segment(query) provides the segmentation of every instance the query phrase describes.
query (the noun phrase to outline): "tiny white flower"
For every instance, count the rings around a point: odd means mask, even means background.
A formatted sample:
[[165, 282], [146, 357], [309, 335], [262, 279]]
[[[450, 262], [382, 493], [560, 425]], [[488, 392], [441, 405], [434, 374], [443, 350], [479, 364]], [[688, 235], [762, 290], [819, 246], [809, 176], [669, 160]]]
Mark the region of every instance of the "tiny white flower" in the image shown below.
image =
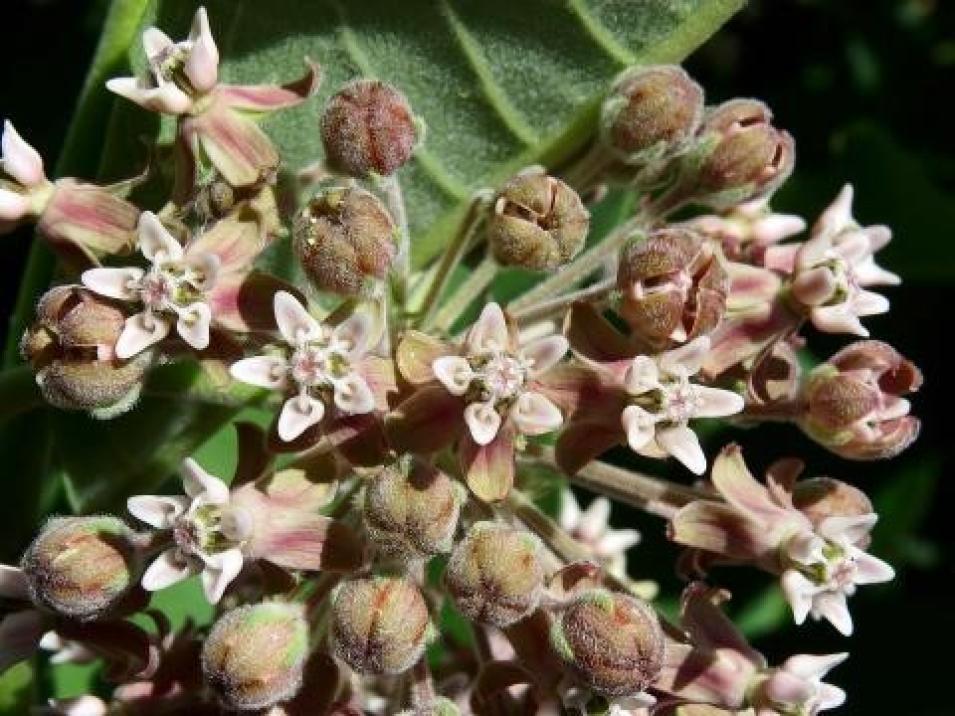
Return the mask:
[[237, 380], [263, 388], [295, 392], [285, 402], [279, 417], [278, 432], [281, 439], [288, 442], [298, 438], [305, 430], [323, 420], [330, 399], [339, 410], [348, 415], [366, 414], [375, 409], [375, 399], [369, 384], [356, 368], [369, 349], [372, 330], [370, 317], [357, 312], [337, 326], [331, 327], [317, 322], [293, 295], [286, 292], [276, 292], [274, 299], [275, 318], [281, 335], [289, 350], [281, 355], [263, 355], [242, 359], [231, 366], [231, 374]]
[[570, 489], [563, 491], [559, 520], [560, 526], [575, 539], [590, 549], [595, 559], [606, 566], [614, 574], [623, 575], [626, 570], [626, 551], [640, 542], [641, 537], [639, 531], [632, 529], [612, 529], [609, 521], [611, 506], [610, 500], [604, 497], [595, 498], [584, 511]]
[[846, 701], [846, 694], [842, 689], [823, 682], [822, 678], [833, 668], [846, 660], [848, 652], [823, 656], [799, 655], [791, 657], [779, 668], [769, 670], [760, 675], [759, 685], [754, 692], [758, 716], [816, 716], [819, 712], [839, 707]]
[[21, 137], [8, 119], [4, 122], [0, 138], [0, 226], [12, 225], [29, 216], [38, 216], [52, 189], [52, 184], [47, 180], [42, 159], [36, 150]]

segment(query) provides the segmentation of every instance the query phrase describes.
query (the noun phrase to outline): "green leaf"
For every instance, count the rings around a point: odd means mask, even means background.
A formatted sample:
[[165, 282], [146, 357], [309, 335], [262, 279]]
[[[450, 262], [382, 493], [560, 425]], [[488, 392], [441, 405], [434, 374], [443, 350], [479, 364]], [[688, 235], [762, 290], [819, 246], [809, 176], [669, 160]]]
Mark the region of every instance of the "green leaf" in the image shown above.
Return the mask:
[[32, 700], [33, 684], [33, 669], [29, 663], [23, 662], [12, 667], [0, 676], [0, 713], [7, 714], [27, 713]]

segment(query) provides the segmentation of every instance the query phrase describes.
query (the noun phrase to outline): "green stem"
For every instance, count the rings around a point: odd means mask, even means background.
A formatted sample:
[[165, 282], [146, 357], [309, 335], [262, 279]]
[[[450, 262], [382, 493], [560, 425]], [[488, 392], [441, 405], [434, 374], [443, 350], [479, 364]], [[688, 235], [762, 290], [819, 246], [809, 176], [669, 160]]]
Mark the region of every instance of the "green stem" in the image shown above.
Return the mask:
[[564, 181], [575, 188], [581, 194], [585, 194], [596, 186], [604, 173], [614, 162], [614, 158], [597, 139], [580, 158], [566, 170], [561, 175]]
[[408, 286], [411, 267], [411, 242], [406, 208], [400, 183], [395, 176], [390, 176], [380, 179], [380, 188], [387, 207], [395, 223], [398, 233], [398, 251], [392, 267], [392, 282], [394, 299], [398, 306], [404, 311], [407, 307]]
[[486, 289], [497, 273], [498, 267], [492, 256], [487, 255], [450, 297], [437, 313], [429, 328], [444, 332], [449, 331], [474, 300], [478, 298]]
[[614, 290], [616, 283], [616, 278], [607, 278], [588, 287], [533, 304], [511, 314], [514, 319], [520, 322], [527, 322], [544, 319], [562, 311], [577, 302], [582, 301], [598, 300], [604, 298]]

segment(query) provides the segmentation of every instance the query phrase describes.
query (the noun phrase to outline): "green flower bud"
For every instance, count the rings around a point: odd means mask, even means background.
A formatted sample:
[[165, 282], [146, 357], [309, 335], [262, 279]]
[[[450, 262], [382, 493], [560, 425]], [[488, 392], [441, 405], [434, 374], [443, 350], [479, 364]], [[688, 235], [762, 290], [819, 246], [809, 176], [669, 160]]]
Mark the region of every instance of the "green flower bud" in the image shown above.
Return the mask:
[[124, 327], [125, 315], [115, 305], [91, 292], [76, 286], [58, 286], [49, 291], [39, 300], [35, 322], [25, 331], [21, 344], [21, 352], [35, 372], [38, 385], [47, 402], [62, 409], [89, 411], [98, 417], [111, 417], [129, 409], [138, 398], [151, 358], [148, 351], [124, 362], [114, 357], [113, 349]]
[[456, 483], [443, 473], [425, 462], [416, 459], [408, 463], [387, 467], [372, 479], [365, 491], [363, 502], [363, 515], [368, 534], [382, 554], [402, 559], [422, 559], [439, 553], [450, 552], [463, 496]]
[[537, 538], [527, 532], [502, 524], [490, 522], [480, 522], [472, 526], [464, 540], [456, 546], [450, 558], [444, 578], [446, 588], [460, 611], [470, 619], [500, 627], [506, 627], [526, 617], [537, 608], [543, 591], [544, 575], [540, 554], [541, 547]]
[[656, 615], [647, 604], [631, 596], [599, 590], [594, 590], [581, 595], [556, 615], [551, 634], [551, 642], [555, 651], [590, 688], [608, 698], [632, 695], [642, 692], [657, 678], [663, 666], [665, 651], [664, 635]]
[[293, 697], [301, 686], [303, 669], [309, 653], [308, 628], [301, 605], [278, 602], [266, 602], [240, 607], [225, 614], [214, 625], [204, 643], [202, 651], [202, 667], [207, 683], [225, 708], [241, 711], [252, 711], [266, 708]]
[[347, 85], [331, 98], [321, 121], [321, 134], [327, 159], [333, 167], [355, 177], [364, 177], [372, 173], [384, 176], [391, 175], [410, 159], [417, 141], [418, 127], [407, 99], [394, 87], [377, 80], [357, 80]]
[[601, 109], [601, 135], [604, 142], [622, 161], [633, 164], [653, 160], [680, 146], [693, 136], [699, 126], [703, 111], [703, 89], [678, 65], [629, 68], [615, 81]]
[[388, 274], [397, 252], [394, 223], [386, 208], [374, 195], [362, 189], [335, 187], [327, 190], [315, 196], [296, 218], [293, 229], [293, 248], [308, 277], [317, 289], [346, 296], [369, 295]]
[[94, 620], [104, 615], [117, 605], [138, 582], [141, 560], [132, 531], [122, 520], [109, 516], [52, 518], [24, 554], [21, 564], [35, 602], [58, 614], [80, 620]]
[[589, 213], [575, 190], [560, 180], [542, 173], [527, 172], [514, 177], [499, 192], [488, 225], [488, 240], [496, 260], [504, 266], [515, 266], [538, 271], [553, 270], [573, 259], [583, 247], [589, 228]]
[[397, 577], [373, 576], [351, 579], [343, 583], [336, 592], [332, 609], [331, 639], [334, 653], [356, 671], [363, 674], [397, 674], [406, 671], [420, 659], [432, 631], [427, 604], [417, 586], [408, 579]]

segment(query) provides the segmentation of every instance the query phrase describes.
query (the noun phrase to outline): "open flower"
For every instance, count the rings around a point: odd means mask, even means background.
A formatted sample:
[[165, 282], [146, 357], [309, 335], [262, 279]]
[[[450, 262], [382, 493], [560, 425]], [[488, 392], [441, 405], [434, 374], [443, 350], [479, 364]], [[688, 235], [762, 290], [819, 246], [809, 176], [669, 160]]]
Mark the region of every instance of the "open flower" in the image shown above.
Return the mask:
[[877, 266], [873, 255], [891, 240], [891, 230], [885, 226], [861, 227], [852, 215], [853, 188], [847, 184], [833, 203], [822, 215], [813, 229], [811, 238], [797, 251], [791, 285], [792, 297], [807, 310], [810, 319], [817, 329], [830, 333], [851, 333], [863, 336], [869, 335], [858, 318], [888, 312], [890, 302], [882, 296], [866, 289], [871, 286], [899, 284], [899, 277]]
[[279, 331], [287, 348], [283, 352], [246, 358], [231, 365], [231, 374], [237, 380], [260, 387], [294, 393], [285, 402], [278, 419], [277, 432], [282, 441], [291, 442], [322, 420], [331, 404], [344, 415], [363, 415], [373, 412], [379, 404], [366, 376], [374, 357], [366, 355], [374, 341], [371, 319], [365, 313], [356, 313], [335, 327], [319, 323], [292, 294], [280, 290], [274, 297], [274, 312]]
[[247, 186], [268, 178], [279, 165], [278, 153], [270, 140], [253, 120], [253, 116], [297, 105], [306, 99], [317, 86], [317, 69], [311, 64], [304, 78], [284, 86], [271, 85], [239, 86], [218, 83], [219, 53], [210, 28], [206, 10], [200, 7], [195, 16], [189, 36], [184, 42], [174, 42], [158, 28], [151, 27], [142, 35], [149, 68], [148, 76], [143, 78], [129, 77], [111, 79], [106, 88], [149, 110], [181, 117], [181, 130], [190, 151], [201, 150], [227, 181], [234, 186]]
[[769, 470], [766, 487], [757, 482], [748, 470], [738, 446], [728, 446], [714, 464], [711, 479], [716, 492], [724, 501], [698, 500], [680, 509], [671, 520], [669, 535], [674, 541], [731, 562], [752, 564], [781, 577], [781, 583], [797, 624], [803, 623], [809, 614], [815, 619], [825, 618], [843, 634], [852, 633], [852, 621], [845, 601], [861, 585], [889, 581], [895, 576], [892, 567], [862, 549], [878, 516], [871, 512], [859, 513], [853, 504], [834, 501], [827, 508], [831, 513], [824, 517], [800, 500], [801, 510], [793, 502], [793, 487], [802, 466], [797, 461], [781, 460]]
[[626, 573], [626, 551], [640, 542], [641, 536], [636, 529], [612, 529], [609, 522], [611, 503], [606, 497], [597, 497], [583, 511], [573, 493], [570, 489], [562, 491], [559, 524], [565, 531], [591, 551], [595, 560], [604, 565], [614, 574], [621, 575]]
[[418, 389], [389, 416], [388, 426], [390, 439], [400, 449], [413, 452], [429, 452], [441, 449], [460, 437], [459, 452], [472, 491], [484, 500], [499, 500], [506, 496], [513, 481], [515, 442], [526, 437], [543, 435], [559, 428], [563, 422], [563, 413], [553, 399], [555, 386], [551, 382], [556, 367], [568, 350], [568, 342], [563, 336], [551, 334], [521, 347], [515, 330], [498, 304], [488, 303], [459, 346], [448, 345], [417, 332], [407, 332], [398, 348], [397, 364], [404, 377]]

